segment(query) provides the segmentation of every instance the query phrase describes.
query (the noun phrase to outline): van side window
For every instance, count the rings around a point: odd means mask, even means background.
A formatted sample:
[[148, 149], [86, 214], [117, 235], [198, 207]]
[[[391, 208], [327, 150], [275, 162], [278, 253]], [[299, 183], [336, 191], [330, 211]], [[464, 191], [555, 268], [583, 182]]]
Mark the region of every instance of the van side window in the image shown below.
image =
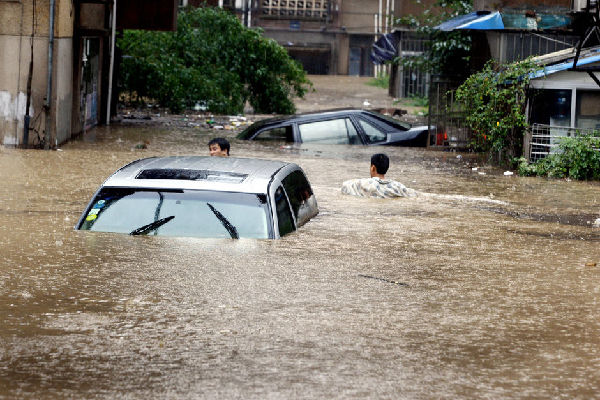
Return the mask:
[[280, 186], [275, 193], [276, 210], [278, 221], [278, 225], [279, 233], [281, 237], [295, 230], [293, 218], [286, 197], [285, 193], [282, 187]]
[[283, 185], [288, 195], [293, 210], [296, 217], [298, 217], [298, 211], [302, 202], [308, 199], [313, 193], [311, 188], [303, 173], [300, 171], [296, 170], [283, 179]]
[[313, 192], [308, 181], [305, 176], [300, 170], [296, 170], [283, 179], [283, 184], [291, 204], [298, 226], [302, 225], [310, 218], [317, 214], [318, 210], [313, 196]]

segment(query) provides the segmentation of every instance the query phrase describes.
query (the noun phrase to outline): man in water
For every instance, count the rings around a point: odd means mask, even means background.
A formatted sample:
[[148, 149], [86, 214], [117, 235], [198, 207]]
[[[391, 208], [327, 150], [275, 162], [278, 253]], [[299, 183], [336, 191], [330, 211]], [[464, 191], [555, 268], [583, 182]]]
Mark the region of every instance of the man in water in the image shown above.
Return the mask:
[[211, 156], [229, 157], [230, 146], [230, 144], [227, 139], [220, 137], [211, 139], [208, 144], [210, 155]]
[[373, 154], [371, 158], [370, 172], [371, 178], [354, 179], [343, 182], [341, 189], [342, 193], [352, 195], [364, 197], [381, 198], [412, 197], [417, 195], [416, 191], [406, 187], [397, 181], [385, 179], [385, 175], [389, 168], [389, 158], [383, 153]]

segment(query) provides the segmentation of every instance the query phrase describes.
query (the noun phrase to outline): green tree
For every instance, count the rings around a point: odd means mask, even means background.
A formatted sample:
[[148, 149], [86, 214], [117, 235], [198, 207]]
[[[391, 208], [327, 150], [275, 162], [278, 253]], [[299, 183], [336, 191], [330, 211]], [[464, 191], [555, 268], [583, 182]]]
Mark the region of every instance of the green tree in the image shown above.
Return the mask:
[[497, 65], [492, 61], [488, 62], [481, 71], [470, 76], [456, 91], [456, 99], [461, 102], [468, 126], [473, 130], [474, 136], [471, 144], [472, 150], [488, 152], [498, 157], [497, 161], [509, 162], [522, 154], [522, 143], [525, 129], [528, 125], [525, 112], [526, 96], [529, 83], [529, 74], [537, 67], [530, 59], [510, 64]]
[[124, 55], [120, 77], [122, 90], [134, 92], [139, 96], [153, 99], [174, 112], [178, 112], [199, 102], [205, 104], [210, 111], [221, 113], [242, 113], [245, 103], [249, 102], [256, 112], [289, 114], [295, 111], [293, 96], [302, 97], [311, 86], [301, 65], [290, 58], [286, 51], [274, 41], [263, 36], [261, 30], [245, 28], [233, 14], [218, 8], [205, 7], [180, 11], [176, 32], [125, 31], [118, 44]]
[[418, 33], [429, 39], [429, 44], [427, 50], [423, 55], [401, 58], [397, 58], [394, 62], [400, 63], [405, 66], [448, 76], [464, 76], [469, 70], [469, 55], [471, 47], [471, 36], [461, 31], [444, 32], [433, 28], [441, 23], [457, 16], [467, 14], [472, 11], [472, 0], [436, 0], [433, 4], [425, 5], [419, 0], [414, 1], [423, 6], [423, 11], [416, 15], [408, 15], [397, 20], [395, 25], [414, 29]]

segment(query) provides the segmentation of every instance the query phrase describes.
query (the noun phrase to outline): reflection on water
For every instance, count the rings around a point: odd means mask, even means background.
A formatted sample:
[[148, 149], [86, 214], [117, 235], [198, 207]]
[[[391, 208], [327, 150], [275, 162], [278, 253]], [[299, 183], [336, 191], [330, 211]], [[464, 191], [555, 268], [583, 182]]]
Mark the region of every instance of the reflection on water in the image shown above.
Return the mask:
[[[91, 137], [65, 145], [59, 152], [0, 149], [0, 253], [0, 397], [11, 398], [469, 398], [594, 398], [600, 382], [600, 229], [590, 225], [600, 214], [600, 185], [507, 176], [463, 154], [430, 152], [420, 149], [385, 148], [392, 162], [388, 176], [429, 195], [395, 200], [370, 200], [341, 195], [341, 181], [367, 175], [372, 147], [296, 147], [232, 141], [232, 155], [278, 159], [300, 163], [311, 181], [322, 212], [297, 232], [277, 241], [145, 237], [73, 231], [73, 226], [98, 185], [117, 168], [134, 159], [148, 156], [208, 154], [206, 142], [215, 135], [200, 131], [166, 132], [151, 127], [96, 129]], [[148, 142], [146, 150], [135, 145]]]

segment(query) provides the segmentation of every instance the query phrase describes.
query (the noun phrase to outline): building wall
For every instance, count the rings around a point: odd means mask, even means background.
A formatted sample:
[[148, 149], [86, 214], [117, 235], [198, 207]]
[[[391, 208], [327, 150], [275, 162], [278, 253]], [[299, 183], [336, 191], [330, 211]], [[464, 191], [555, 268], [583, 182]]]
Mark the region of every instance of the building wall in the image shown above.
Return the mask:
[[570, 9], [573, 0], [497, 0], [473, 0], [474, 10], [482, 10], [493, 11], [503, 9], [526, 9], [549, 8], [563, 8]]
[[[378, 13], [379, 5], [379, 1], [344, 0], [341, 5], [340, 16], [340, 23], [348, 33], [375, 33], [375, 21], [374, 16]], [[386, 9], [386, 1], [382, 1], [382, 11], [385, 15]]]
[[[32, 0], [24, 0], [20, 2], [0, 2], [0, 55], [0, 101], [0, 143], [7, 145], [22, 145], [24, 137], [23, 127], [27, 98], [27, 86], [31, 56], [31, 43], [33, 43], [33, 73], [31, 79], [30, 115], [32, 120], [31, 127], [37, 131], [29, 131], [29, 144], [33, 143], [37, 134], [42, 136], [45, 129], [45, 115], [43, 107], [47, 89], [47, 75], [49, 27], [49, 0], [37, 0], [35, 12], [36, 30], [32, 33], [34, 12]], [[52, 144], [66, 140], [70, 135], [71, 101], [69, 92], [72, 73], [72, 41], [73, 25], [71, 0], [56, 0], [55, 17], [55, 30], [53, 80], [54, 87], [52, 99], [51, 122]]]

